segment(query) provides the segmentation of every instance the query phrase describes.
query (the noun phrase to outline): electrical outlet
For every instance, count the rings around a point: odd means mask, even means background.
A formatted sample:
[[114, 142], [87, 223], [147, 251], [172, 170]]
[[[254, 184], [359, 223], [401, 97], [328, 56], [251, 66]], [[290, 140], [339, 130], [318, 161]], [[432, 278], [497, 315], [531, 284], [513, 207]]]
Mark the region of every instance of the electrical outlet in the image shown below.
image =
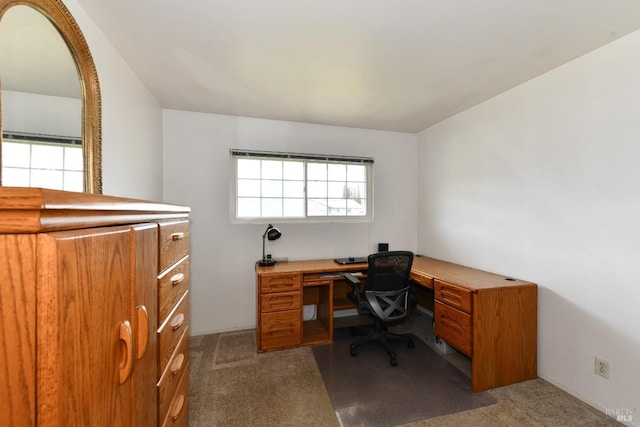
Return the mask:
[[595, 374], [603, 377], [607, 379], [609, 378], [610, 367], [609, 362], [600, 358], [596, 356], [595, 359]]

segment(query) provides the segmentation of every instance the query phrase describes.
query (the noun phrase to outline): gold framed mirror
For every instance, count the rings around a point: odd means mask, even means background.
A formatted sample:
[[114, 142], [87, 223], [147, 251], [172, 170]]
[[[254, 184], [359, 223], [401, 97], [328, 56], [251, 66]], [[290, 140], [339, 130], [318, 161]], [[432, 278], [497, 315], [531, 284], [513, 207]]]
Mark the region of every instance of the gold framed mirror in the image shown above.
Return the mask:
[[[45, 17], [57, 32], [68, 49], [75, 66], [79, 83], [80, 137], [80, 142], [82, 149], [82, 157], [83, 191], [90, 193], [102, 193], [101, 117], [101, 96], [96, 67], [87, 43], [76, 21], [61, 0], [0, 0], [0, 27], [5, 13], [13, 7], [20, 6], [25, 6], [32, 9]], [[0, 91], [0, 142], [4, 133], [3, 122], [3, 109], [8, 112], [8, 106], [3, 104], [3, 100]], [[30, 116], [29, 120], [38, 121], [38, 116]], [[0, 186], [3, 182], [0, 171]], [[0, 144], [0, 154], [2, 154], [2, 144]], [[2, 156], [0, 156], [0, 166], [2, 166]], [[0, 89], [4, 89], [1, 80]], [[21, 57], [15, 60], [20, 61]]]

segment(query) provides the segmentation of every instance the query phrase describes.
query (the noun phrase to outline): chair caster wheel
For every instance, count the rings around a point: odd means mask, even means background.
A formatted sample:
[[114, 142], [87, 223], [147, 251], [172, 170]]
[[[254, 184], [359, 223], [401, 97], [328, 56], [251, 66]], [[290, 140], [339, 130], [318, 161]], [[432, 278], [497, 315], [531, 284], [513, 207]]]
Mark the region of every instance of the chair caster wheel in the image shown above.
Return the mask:
[[357, 356], [357, 352], [355, 348], [352, 347], [350, 350], [350, 355], [353, 357]]
[[396, 366], [398, 365], [397, 360], [395, 356], [395, 355], [391, 357], [390, 363], [392, 366]]
[[415, 345], [413, 341], [409, 341], [408, 344], [408, 348], [410, 349], [414, 349], [415, 347]]

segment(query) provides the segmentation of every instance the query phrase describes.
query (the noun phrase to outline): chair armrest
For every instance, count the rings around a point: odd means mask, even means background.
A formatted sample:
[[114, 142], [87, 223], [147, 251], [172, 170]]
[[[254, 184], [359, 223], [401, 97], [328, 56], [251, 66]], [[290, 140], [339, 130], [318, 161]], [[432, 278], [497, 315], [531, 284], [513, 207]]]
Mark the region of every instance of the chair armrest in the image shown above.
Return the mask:
[[346, 273], [343, 273], [343, 276], [352, 287], [357, 288], [358, 288], [361, 283], [361, 281], [352, 274], [348, 272], [344, 272]]

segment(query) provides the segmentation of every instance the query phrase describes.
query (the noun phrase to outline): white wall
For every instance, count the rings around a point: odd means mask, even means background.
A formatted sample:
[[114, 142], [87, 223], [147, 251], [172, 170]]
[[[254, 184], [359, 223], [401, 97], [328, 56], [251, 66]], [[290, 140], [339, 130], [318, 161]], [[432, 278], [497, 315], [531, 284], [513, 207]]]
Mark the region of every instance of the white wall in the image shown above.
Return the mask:
[[82, 132], [82, 104], [80, 99], [52, 96], [21, 92], [2, 90], [2, 122], [3, 132], [23, 132], [46, 135], [74, 137], [80, 137]]
[[265, 224], [231, 224], [229, 217], [229, 148], [235, 148], [367, 156], [374, 157], [375, 188], [374, 203], [375, 220], [371, 223], [349, 224], [292, 224], [273, 222], [284, 234], [279, 240], [266, 243], [274, 257], [287, 257], [292, 260], [366, 255], [375, 251], [378, 242], [389, 242], [391, 249], [416, 249], [416, 173], [415, 169], [416, 135], [206, 114], [164, 110], [164, 200], [191, 206], [191, 313], [192, 335], [255, 327], [256, 313], [255, 263], [262, 255], [262, 240]]
[[[640, 253], [640, 32], [636, 32], [420, 133], [418, 153], [418, 249], [425, 254], [539, 283], [538, 334], [538, 374], [605, 411], [617, 408], [630, 409], [640, 408], [640, 309], [639, 267]], [[594, 356], [605, 358], [612, 366], [609, 380], [594, 375]], [[634, 419], [637, 424], [640, 413], [636, 410]]]
[[64, 0], [65, 4], [77, 22], [89, 46], [97, 69], [102, 97], [102, 144], [103, 166], [103, 193], [113, 195], [161, 201], [162, 194], [162, 111], [158, 103], [91, 19], [78, 4], [75, 0]]

